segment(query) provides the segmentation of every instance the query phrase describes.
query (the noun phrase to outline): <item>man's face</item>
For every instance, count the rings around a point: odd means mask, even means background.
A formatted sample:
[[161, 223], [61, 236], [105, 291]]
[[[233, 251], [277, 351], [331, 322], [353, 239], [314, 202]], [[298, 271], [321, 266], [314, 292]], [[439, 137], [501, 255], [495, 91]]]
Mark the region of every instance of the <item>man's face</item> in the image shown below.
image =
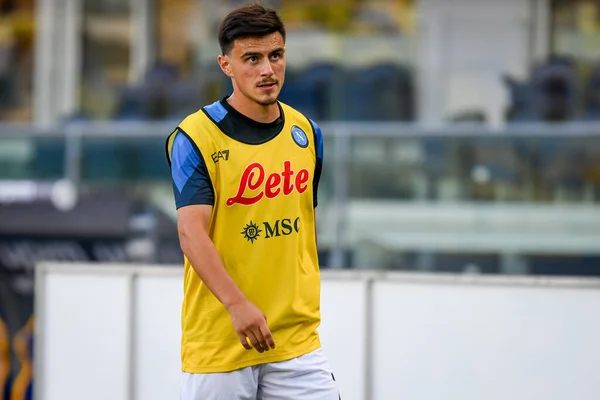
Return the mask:
[[266, 107], [276, 102], [283, 84], [286, 66], [284, 40], [279, 31], [265, 36], [244, 38], [235, 40], [233, 47], [229, 54], [219, 57], [219, 62], [224, 72], [231, 77], [235, 91], [250, 100]]

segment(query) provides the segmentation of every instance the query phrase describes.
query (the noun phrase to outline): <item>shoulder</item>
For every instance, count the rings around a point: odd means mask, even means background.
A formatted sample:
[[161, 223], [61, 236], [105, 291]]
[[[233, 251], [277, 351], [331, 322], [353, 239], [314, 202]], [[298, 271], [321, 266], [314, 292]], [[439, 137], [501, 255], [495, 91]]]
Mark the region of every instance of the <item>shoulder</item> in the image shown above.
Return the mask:
[[194, 142], [185, 133], [178, 129], [173, 133], [168, 150], [168, 158], [170, 159], [172, 168], [182, 167], [186, 162], [186, 160], [194, 161], [194, 164], [200, 164], [201, 159], [199, 150]]
[[286, 118], [290, 117], [295, 118], [303, 119], [309, 122], [309, 118], [299, 111], [292, 107], [280, 101], [279, 102], [279, 103], [281, 107], [285, 114]]
[[309, 118], [309, 121], [313, 130], [314, 134], [319, 137], [322, 137], [322, 132], [320, 126], [313, 120]]
[[184, 133], [180, 130], [174, 131], [174, 136], [172, 146], [172, 152], [173, 154], [177, 153], [181, 154], [182, 153], [188, 153], [195, 150], [194, 146], [189, 137]]
[[179, 129], [185, 132], [198, 130], [203, 127], [218, 123], [224, 118], [227, 113], [227, 111], [222, 105], [219, 100], [211, 104], [206, 105], [197, 111], [187, 116], [179, 125]]
[[286, 115], [286, 118], [291, 117], [295, 119], [303, 122], [307, 124], [307, 127], [310, 127], [316, 135], [318, 130], [319, 135], [321, 134], [321, 130], [318, 124], [313, 120], [306, 115], [292, 107], [284, 103], [280, 102], [280, 104]]
[[225, 108], [220, 100], [218, 100], [211, 104], [204, 106], [200, 111], [213, 121], [213, 122], [218, 124], [220, 122], [224, 119], [228, 112], [229, 111]]
[[316, 150], [317, 158], [323, 159], [323, 137], [321, 129], [318, 124], [314, 121], [310, 119], [309, 120], [312, 126], [314, 135], [314, 143]]

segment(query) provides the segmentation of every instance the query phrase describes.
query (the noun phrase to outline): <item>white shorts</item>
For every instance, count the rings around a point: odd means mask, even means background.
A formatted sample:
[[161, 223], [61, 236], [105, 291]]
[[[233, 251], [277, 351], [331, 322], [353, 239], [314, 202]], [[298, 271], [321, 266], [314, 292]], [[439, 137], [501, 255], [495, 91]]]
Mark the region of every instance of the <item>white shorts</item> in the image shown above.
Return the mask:
[[335, 380], [326, 358], [320, 348], [312, 352], [294, 359], [281, 362], [263, 364], [225, 373], [197, 374], [183, 373], [181, 381], [181, 400], [339, 400], [340, 396]]

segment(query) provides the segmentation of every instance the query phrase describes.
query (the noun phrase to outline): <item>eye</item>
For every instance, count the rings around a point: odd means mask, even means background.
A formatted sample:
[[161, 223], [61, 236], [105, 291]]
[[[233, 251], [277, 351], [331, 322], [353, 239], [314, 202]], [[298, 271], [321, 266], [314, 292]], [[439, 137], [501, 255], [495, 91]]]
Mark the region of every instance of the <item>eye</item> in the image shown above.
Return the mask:
[[256, 56], [252, 56], [248, 58], [248, 60], [249, 62], [254, 63], [258, 61], [258, 58]]

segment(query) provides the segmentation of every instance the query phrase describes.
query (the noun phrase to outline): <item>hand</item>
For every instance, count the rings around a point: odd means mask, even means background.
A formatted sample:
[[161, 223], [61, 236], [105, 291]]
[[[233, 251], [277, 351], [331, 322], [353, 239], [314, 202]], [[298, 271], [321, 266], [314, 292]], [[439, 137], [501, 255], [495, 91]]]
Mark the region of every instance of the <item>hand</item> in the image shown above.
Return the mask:
[[[242, 345], [249, 351], [254, 347], [259, 353], [275, 348], [275, 343], [268, 327], [266, 317], [259, 308], [246, 299], [245, 301], [230, 306], [228, 309], [233, 325]], [[248, 344], [247, 338], [249, 338], [252, 346]]]

